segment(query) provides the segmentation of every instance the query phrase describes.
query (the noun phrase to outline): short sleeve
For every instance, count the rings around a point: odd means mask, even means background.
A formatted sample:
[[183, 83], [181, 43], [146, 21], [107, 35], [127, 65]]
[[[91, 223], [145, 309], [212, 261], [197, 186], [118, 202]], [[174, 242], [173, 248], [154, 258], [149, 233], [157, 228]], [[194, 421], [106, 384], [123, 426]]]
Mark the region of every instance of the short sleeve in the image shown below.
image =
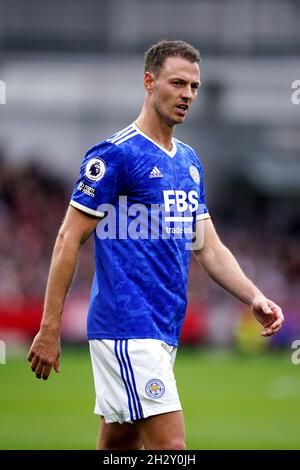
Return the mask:
[[204, 186], [204, 178], [203, 169], [201, 165], [200, 164], [198, 169], [199, 173], [199, 197], [198, 206], [196, 214], [196, 220], [202, 220], [210, 217], [206, 203], [205, 193]]
[[73, 193], [71, 197], [70, 205], [88, 214], [98, 217], [103, 217], [104, 213], [99, 206], [103, 204], [110, 204], [114, 205], [120, 195], [125, 194], [128, 186], [128, 181], [126, 163], [122, 151], [115, 145], [109, 142], [105, 142], [86, 153], [84, 158], [80, 170], [79, 178], [77, 179]]

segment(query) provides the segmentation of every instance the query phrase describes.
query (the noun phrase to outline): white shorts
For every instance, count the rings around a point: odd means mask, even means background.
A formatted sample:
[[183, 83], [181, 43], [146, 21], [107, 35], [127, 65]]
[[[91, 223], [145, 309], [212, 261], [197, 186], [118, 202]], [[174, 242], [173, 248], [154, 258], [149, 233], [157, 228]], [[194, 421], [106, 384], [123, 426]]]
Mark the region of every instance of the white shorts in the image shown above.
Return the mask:
[[160, 340], [148, 339], [108, 340], [95, 340], [89, 340], [96, 394], [95, 414], [103, 416], [106, 423], [125, 422], [131, 423], [137, 420], [151, 416], [168, 412], [182, 410], [177, 390], [173, 369], [177, 348], [169, 345]]

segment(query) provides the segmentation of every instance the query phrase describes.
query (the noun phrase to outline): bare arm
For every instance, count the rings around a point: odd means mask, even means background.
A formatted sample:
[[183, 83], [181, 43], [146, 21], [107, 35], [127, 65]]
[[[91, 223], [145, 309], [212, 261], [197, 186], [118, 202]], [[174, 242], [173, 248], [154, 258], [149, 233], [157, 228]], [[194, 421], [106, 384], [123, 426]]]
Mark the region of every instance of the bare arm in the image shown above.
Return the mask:
[[76, 266], [78, 252], [81, 246], [94, 230], [99, 220], [93, 217], [88, 216], [74, 208], [69, 206], [63, 223], [58, 233], [53, 252], [49, 272], [46, 290], [43, 315], [39, 332], [34, 339], [27, 358], [31, 365], [32, 370], [36, 373], [37, 378], [47, 379], [53, 367], [59, 373], [60, 347], [60, 336], [62, 315], [66, 296], [73, 278]]
[[257, 319], [264, 327], [262, 334], [264, 336], [268, 336], [275, 333], [281, 328], [284, 318], [280, 307], [272, 301], [264, 296], [261, 292], [244, 273], [233, 255], [230, 251], [221, 241], [216, 232], [211, 219], [204, 219], [206, 220], [197, 222], [197, 230], [199, 235], [201, 224], [204, 224], [204, 239], [202, 249], [193, 252], [198, 262], [211, 278], [234, 296], [252, 308], [253, 313]]

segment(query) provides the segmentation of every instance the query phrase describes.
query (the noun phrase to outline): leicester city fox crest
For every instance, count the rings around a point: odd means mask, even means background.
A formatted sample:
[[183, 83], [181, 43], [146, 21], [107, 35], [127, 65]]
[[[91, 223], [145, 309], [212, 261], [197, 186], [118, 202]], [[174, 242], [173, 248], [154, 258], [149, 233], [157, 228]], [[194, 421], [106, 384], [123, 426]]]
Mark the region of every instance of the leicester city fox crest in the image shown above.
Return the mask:
[[149, 397], [157, 399], [161, 397], [164, 393], [165, 391], [165, 387], [162, 381], [158, 379], [152, 379], [147, 382], [145, 389], [146, 392]]
[[189, 167], [190, 175], [195, 182], [199, 184], [200, 180], [200, 175], [198, 169], [197, 170], [196, 166], [192, 165]]

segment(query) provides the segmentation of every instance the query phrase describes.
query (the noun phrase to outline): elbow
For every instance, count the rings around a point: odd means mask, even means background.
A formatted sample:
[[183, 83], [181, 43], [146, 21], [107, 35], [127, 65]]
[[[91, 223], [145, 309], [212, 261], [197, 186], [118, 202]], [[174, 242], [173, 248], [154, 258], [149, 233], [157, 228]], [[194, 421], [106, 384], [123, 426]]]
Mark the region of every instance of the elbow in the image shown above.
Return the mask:
[[81, 241], [76, 239], [70, 232], [62, 229], [60, 229], [57, 236], [56, 242], [57, 248], [61, 251], [70, 250], [78, 250], [81, 244]]
[[219, 242], [218, 243], [204, 247], [195, 254], [196, 257], [199, 264], [206, 270], [210, 267], [215, 265], [215, 263], [220, 263], [222, 260], [224, 256], [224, 252], [228, 251], [228, 250], [223, 243]]
[[68, 240], [68, 234], [64, 230], [60, 229], [57, 236], [56, 243], [61, 246], [63, 246], [67, 244]]
[[204, 268], [210, 261], [214, 259], [215, 255], [215, 250], [212, 248], [202, 248], [202, 249], [194, 253], [198, 263]]

